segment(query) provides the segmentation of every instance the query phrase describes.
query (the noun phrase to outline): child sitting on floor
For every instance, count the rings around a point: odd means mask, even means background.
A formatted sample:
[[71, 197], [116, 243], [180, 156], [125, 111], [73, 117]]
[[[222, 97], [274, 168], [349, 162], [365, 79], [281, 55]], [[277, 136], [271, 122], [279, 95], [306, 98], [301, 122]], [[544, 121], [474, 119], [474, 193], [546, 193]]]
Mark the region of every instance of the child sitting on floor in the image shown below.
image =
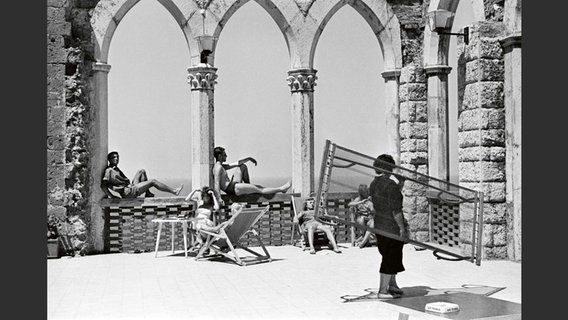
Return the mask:
[[[359, 224], [370, 227], [374, 227], [374, 210], [372, 202], [370, 197], [369, 190], [366, 184], [360, 184], [358, 188], [358, 196], [349, 203], [348, 206], [353, 209], [356, 215], [356, 220]], [[364, 248], [372, 235], [372, 233], [368, 231], [365, 231], [364, 236], [359, 238], [355, 240], [355, 244], [359, 246], [359, 248]]]

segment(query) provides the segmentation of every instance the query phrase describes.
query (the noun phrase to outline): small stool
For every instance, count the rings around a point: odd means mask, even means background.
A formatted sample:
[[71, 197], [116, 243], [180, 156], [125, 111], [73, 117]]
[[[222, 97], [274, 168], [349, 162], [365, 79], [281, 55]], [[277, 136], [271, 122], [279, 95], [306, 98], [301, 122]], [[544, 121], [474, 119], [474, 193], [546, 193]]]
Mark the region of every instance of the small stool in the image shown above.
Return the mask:
[[175, 223], [181, 223], [183, 232], [184, 244], [185, 257], [188, 257], [187, 251], [188, 251], [187, 235], [188, 223], [192, 222], [195, 219], [175, 218], [158, 218], [151, 221], [158, 224], [158, 230], [155, 248], [155, 258], [158, 254], [159, 243], [163, 224], [166, 223], [171, 223], [172, 235], [172, 241], [171, 239], [172, 247], [172, 254], [175, 253]]

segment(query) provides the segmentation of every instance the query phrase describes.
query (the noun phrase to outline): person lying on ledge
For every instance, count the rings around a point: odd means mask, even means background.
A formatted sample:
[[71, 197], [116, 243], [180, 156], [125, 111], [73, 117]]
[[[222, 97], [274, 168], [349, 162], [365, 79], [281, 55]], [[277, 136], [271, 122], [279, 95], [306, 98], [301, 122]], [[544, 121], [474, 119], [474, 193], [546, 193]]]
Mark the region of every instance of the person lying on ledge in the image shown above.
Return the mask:
[[304, 230], [307, 230], [308, 234], [308, 240], [310, 248], [310, 254], [316, 254], [314, 246], [314, 234], [315, 230], [319, 230], [323, 231], [326, 235], [333, 248], [333, 251], [337, 253], [341, 253], [338, 247], [332, 232], [330, 226], [323, 223], [315, 219], [315, 199], [312, 197], [310, 197], [305, 200], [303, 205], [303, 209], [294, 220], [294, 223], [298, 223], [302, 220], [301, 224]]
[[131, 182], [126, 176], [118, 167], [119, 160], [119, 156], [118, 152], [114, 151], [107, 155], [108, 164], [104, 171], [101, 183], [101, 187], [103, 191], [108, 198], [136, 198], [143, 194], [147, 197], [154, 197], [154, 193], [150, 192], [150, 188], [154, 187], [159, 190], [173, 194], [178, 196], [183, 188], [183, 184], [179, 187], [175, 189], [155, 179], [148, 180], [146, 172], [144, 169], [139, 170], [135, 175]]
[[[256, 166], [257, 162], [254, 158], [248, 157], [229, 164], [225, 163], [227, 158], [227, 154], [224, 148], [219, 146], [214, 148], [214, 157], [216, 161], [212, 169], [214, 178], [214, 186], [213, 188], [220, 206], [224, 206], [224, 202], [221, 198], [221, 191], [224, 191], [228, 195], [234, 195], [238, 196], [250, 194], [261, 194], [265, 195], [279, 193], [285, 193], [292, 186], [290, 181], [279, 187], [264, 187], [260, 185], [251, 184], [247, 166], [246, 165], [247, 162], [251, 162]], [[230, 180], [226, 171], [231, 169], [236, 169]]]

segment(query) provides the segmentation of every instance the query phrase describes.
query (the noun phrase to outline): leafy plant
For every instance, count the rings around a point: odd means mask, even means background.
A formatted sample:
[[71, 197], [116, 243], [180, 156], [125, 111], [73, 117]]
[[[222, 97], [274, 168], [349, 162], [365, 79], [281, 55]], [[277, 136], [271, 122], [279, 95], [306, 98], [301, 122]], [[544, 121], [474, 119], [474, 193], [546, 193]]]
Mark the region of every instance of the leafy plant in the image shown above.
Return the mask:
[[47, 239], [55, 239], [59, 238], [60, 234], [60, 228], [61, 222], [59, 218], [55, 215], [48, 215], [47, 224]]

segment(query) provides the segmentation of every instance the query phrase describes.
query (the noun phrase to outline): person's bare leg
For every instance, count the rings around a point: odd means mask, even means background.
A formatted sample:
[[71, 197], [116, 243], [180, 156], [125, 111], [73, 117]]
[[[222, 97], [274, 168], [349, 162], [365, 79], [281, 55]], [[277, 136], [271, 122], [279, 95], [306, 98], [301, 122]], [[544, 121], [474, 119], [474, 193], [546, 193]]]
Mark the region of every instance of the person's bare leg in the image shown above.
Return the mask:
[[143, 193], [147, 191], [152, 187], [154, 187], [158, 189], [159, 190], [173, 194], [177, 196], [178, 196], [183, 188], [183, 184], [179, 187], [175, 189], [174, 189], [163, 183], [155, 179], [150, 180], [142, 182], [138, 184], [137, 185], [138, 189], [140, 193]]
[[248, 168], [246, 164], [241, 164], [240, 166], [235, 169], [233, 176], [233, 181], [234, 181], [238, 183], [249, 183], [250, 185], [250, 178]]
[[378, 278], [380, 279], [379, 286], [378, 298], [381, 299], [390, 299], [394, 298], [394, 296], [388, 292], [388, 290], [392, 275], [383, 273], [379, 273], [380, 277]]
[[364, 248], [369, 240], [371, 233], [369, 231], [365, 231], [364, 237], [363, 238], [359, 244], [360, 249], [361, 248]]
[[256, 185], [245, 183], [237, 183], [235, 186], [235, 194], [238, 196], [248, 194], [267, 194], [284, 193], [291, 187], [291, 183], [289, 180], [287, 183], [281, 186], [276, 188], [272, 187], [264, 187]]
[[[361, 216], [358, 216], [356, 220], [358, 224], [364, 225], [364, 217], [360, 215]], [[358, 237], [355, 241], [355, 244], [359, 246], [363, 238], [363, 236]]]
[[[359, 245], [360, 248], [364, 248], [369, 240], [372, 234], [368, 231], [365, 231], [364, 237], [363, 238]], [[367, 224], [368, 227], [373, 227], [374, 223], [373, 222], [370, 218]]]
[[[146, 173], [145, 169], [140, 169], [142, 170], [138, 170], [134, 177], [132, 181], [133, 184], [137, 184], [143, 182], [148, 181], [147, 173]], [[155, 195], [151, 192], [148, 190], [146, 191], [145, 192], [145, 197], [154, 197]]]
[[332, 232], [330, 228], [326, 226], [321, 226], [317, 229], [324, 231], [328, 239], [332, 245], [333, 249], [333, 251], [337, 253], [341, 253], [341, 251], [338, 247]]
[[142, 169], [137, 171], [132, 180], [132, 183], [135, 184], [148, 180], [147, 177], [146, 173], [144, 169]]
[[314, 246], [314, 229], [313, 227], [309, 227], [308, 230], [308, 240], [310, 248], [310, 254], [315, 254], [316, 252]]

